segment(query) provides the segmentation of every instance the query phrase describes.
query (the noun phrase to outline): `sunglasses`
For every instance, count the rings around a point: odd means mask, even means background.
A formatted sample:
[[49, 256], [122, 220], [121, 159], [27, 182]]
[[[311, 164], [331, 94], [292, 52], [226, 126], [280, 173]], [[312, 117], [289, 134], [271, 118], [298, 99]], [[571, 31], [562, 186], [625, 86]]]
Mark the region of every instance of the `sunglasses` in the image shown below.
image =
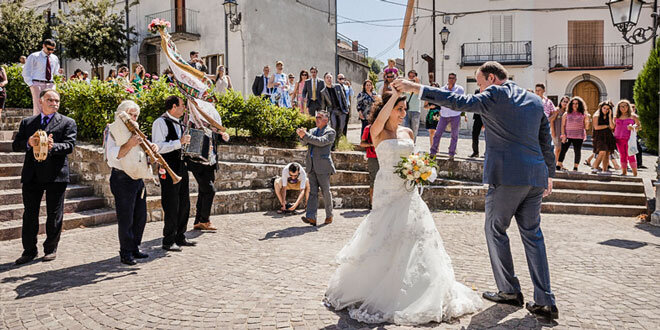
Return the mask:
[[301, 76], [308, 76], [308, 74], [304, 74]]
[[55, 51], [55, 48], [47, 47], [46, 46], [46, 50], [53, 52]]

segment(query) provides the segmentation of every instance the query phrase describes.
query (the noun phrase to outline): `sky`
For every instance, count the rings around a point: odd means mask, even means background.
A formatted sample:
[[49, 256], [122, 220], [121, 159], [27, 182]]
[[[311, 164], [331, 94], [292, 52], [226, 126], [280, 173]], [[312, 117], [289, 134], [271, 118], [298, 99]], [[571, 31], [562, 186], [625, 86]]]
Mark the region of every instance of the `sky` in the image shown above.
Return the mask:
[[[369, 57], [375, 57], [384, 62], [389, 58], [402, 58], [403, 52], [399, 47], [399, 42], [407, 0], [390, 0], [388, 1], [402, 4], [400, 6], [379, 0], [337, 0], [338, 18], [338, 32], [353, 40], [358, 40], [358, 42], [368, 48]], [[364, 21], [371, 20], [380, 20], [382, 19], [399, 19], [399, 20], [380, 22], [374, 22], [369, 24], [359, 23], [348, 23], [352, 20]]]

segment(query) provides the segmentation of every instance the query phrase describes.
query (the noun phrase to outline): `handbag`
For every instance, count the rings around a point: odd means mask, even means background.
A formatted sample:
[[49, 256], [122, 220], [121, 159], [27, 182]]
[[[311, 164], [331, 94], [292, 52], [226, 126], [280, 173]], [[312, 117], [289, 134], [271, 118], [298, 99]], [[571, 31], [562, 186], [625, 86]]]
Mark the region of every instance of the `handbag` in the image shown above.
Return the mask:
[[634, 128], [636, 128], [636, 125], [633, 125], [633, 130], [629, 131], [631, 132], [630, 136], [628, 140], [628, 155], [630, 156], [635, 155], [638, 153], [637, 144], [637, 136], [636, 131]]

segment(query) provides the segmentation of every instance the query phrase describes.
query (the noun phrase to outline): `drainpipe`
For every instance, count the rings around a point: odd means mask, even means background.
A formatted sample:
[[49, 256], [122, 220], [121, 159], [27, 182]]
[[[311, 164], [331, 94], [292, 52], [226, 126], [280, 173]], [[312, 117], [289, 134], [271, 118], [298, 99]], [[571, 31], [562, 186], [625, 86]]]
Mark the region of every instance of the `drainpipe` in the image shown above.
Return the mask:
[[[436, 2], [437, 1], [433, 0], [432, 9], [433, 13], [432, 16], [432, 30], [433, 52], [433, 60], [437, 63], [436, 44], [436, 11], [435, 6]], [[429, 81], [429, 83], [435, 82], [437, 77], [436, 67], [434, 62], [433, 69], [433, 80]], [[443, 60], [444, 62], [444, 57]]]
[[129, 73], [130, 71], [130, 47], [128, 41], [130, 39], [129, 26], [130, 28], [129, 17], [129, 0], [125, 0], [126, 23], [126, 25], [127, 33], [126, 31], [127, 47], [127, 51], [126, 55], [127, 65], [129, 69]]

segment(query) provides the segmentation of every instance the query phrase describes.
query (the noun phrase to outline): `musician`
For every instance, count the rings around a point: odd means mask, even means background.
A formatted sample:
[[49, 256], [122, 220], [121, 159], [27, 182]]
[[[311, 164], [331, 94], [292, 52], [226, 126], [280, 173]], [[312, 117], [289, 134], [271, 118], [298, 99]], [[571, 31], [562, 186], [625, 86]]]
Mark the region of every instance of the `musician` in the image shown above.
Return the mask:
[[[37, 256], [37, 235], [39, 231], [39, 217], [41, 201], [45, 190], [46, 194], [46, 211], [47, 217], [45, 226], [47, 238], [43, 244], [45, 256], [42, 261], [53, 261], [56, 257], [56, 252], [62, 227], [65, 191], [69, 181], [69, 172], [67, 155], [72, 152], [76, 141], [77, 128], [74, 120], [58, 113], [60, 102], [60, 94], [52, 89], [44, 89], [39, 95], [40, 113], [22, 120], [17, 134], [12, 145], [13, 152], [26, 152], [21, 176], [23, 203], [24, 207], [22, 233], [23, 254], [14, 262], [18, 265], [28, 263]], [[39, 146], [39, 138], [33, 135], [39, 129], [45, 130], [48, 135], [48, 155], [45, 161], [39, 162], [34, 159], [33, 147]]]
[[173, 184], [172, 178], [166, 172], [159, 175], [161, 190], [161, 202], [164, 213], [164, 223], [162, 249], [169, 251], [180, 251], [182, 246], [195, 246], [196, 242], [187, 240], [185, 236], [190, 210], [188, 169], [181, 155], [181, 145], [190, 143], [190, 135], [182, 135], [184, 126], [180, 121], [185, 109], [185, 105], [182, 99], [176, 96], [169, 96], [165, 101], [166, 112], [154, 121], [152, 127], [152, 142], [157, 145], [162, 156], [176, 174], [183, 178], [177, 184]]
[[[139, 145], [143, 142], [141, 137], [130, 132], [124, 122], [119, 118], [119, 114], [123, 112], [129, 115], [132, 120], [136, 122], [140, 112], [140, 108], [134, 101], [126, 100], [120, 103], [115, 114], [115, 122], [109, 125], [105, 135], [105, 155], [108, 165], [111, 169], [110, 185], [111, 191], [115, 199], [115, 205], [118, 223], [118, 232], [120, 248], [120, 262], [131, 266], [136, 264], [135, 259], [141, 259], [149, 257], [146, 253], [141, 252], [139, 248], [146, 223], [146, 191], [143, 178], [148, 178], [152, 176], [151, 169], [148, 165], [144, 152]], [[158, 146], [145, 140], [154, 152], [158, 152]]]
[[[210, 221], [211, 210], [215, 193], [214, 180], [215, 182], [215, 172], [218, 167], [218, 158], [217, 147], [221, 137], [224, 141], [229, 141], [229, 135], [214, 128], [210, 124], [206, 126], [214, 132], [208, 142], [209, 148], [208, 161], [204, 161], [197, 158], [187, 158], [187, 165], [190, 172], [192, 172], [198, 184], [198, 196], [196, 204], [196, 214], [193, 228], [196, 230], [206, 230], [213, 231], [217, 230]], [[221, 125], [222, 121], [220, 116], [217, 111], [213, 108], [206, 112], [204, 107], [200, 107], [199, 110], [203, 111], [213, 119], [217, 123]], [[206, 124], [205, 121], [200, 118], [200, 121]]]

